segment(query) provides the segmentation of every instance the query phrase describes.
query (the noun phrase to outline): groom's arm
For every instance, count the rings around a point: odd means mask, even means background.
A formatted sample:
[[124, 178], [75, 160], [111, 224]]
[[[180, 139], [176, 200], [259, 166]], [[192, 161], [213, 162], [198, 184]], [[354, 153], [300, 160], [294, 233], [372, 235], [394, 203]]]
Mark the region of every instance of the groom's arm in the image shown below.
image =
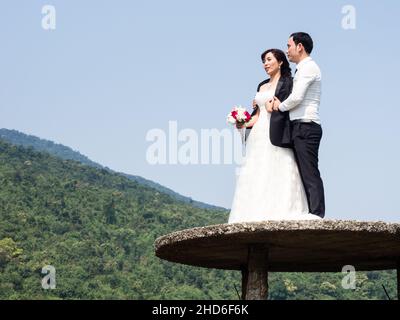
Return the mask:
[[303, 69], [298, 71], [295, 77], [294, 83], [293, 84], [293, 88], [292, 92], [286, 100], [281, 103], [278, 107], [280, 111], [288, 111], [294, 108], [302, 102], [309, 86], [316, 80], [319, 75], [317, 71], [311, 66], [304, 66]]

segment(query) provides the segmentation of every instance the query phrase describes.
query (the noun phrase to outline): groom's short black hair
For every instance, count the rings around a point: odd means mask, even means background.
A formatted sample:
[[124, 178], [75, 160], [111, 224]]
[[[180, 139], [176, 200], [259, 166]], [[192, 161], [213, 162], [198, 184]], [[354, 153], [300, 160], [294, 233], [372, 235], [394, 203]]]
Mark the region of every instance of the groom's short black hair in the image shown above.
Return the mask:
[[300, 42], [302, 44], [307, 54], [309, 54], [312, 52], [313, 48], [313, 41], [311, 37], [308, 33], [302, 32], [291, 33], [290, 37], [293, 37], [293, 40], [297, 46]]

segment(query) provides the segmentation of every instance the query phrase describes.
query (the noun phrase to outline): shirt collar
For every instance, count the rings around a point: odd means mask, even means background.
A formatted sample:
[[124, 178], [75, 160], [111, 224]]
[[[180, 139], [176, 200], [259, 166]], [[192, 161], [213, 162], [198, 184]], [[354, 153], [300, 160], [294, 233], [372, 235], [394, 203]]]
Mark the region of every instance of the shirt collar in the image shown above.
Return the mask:
[[310, 56], [305, 58], [297, 64], [297, 68], [298, 70], [307, 62], [312, 60], [312, 59]]

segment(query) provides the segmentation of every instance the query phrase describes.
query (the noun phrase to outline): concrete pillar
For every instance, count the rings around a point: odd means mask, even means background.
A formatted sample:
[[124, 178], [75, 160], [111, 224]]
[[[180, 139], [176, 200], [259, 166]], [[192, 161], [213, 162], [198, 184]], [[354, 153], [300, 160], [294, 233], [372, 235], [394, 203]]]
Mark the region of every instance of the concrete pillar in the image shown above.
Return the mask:
[[242, 300], [266, 300], [268, 296], [268, 247], [264, 244], [254, 244], [248, 246], [248, 251], [247, 266], [242, 269]]

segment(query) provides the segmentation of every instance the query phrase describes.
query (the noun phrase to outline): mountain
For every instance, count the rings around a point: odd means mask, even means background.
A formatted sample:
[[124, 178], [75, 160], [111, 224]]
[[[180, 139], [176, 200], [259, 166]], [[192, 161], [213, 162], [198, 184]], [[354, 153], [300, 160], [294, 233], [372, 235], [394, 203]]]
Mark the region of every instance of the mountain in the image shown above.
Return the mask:
[[[15, 145], [21, 145], [27, 147], [32, 147], [34, 150], [46, 152], [65, 160], [74, 160], [96, 168], [101, 168], [112, 172], [116, 172], [91, 160], [87, 157], [69, 147], [46, 140], [32, 135], [28, 135], [19, 131], [2, 128], [0, 131], [0, 138]], [[190, 204], [196, 207], [208, 209], [224, 210], [228, 210], [228, 209], [194, 200], [192, 198], [184, 196], [168, 188], [157, 183], [139, 176], [123, 173], [119, 173], [129, 179], [150, 187], [158, 191], [169, 195], [179, 201]]]

